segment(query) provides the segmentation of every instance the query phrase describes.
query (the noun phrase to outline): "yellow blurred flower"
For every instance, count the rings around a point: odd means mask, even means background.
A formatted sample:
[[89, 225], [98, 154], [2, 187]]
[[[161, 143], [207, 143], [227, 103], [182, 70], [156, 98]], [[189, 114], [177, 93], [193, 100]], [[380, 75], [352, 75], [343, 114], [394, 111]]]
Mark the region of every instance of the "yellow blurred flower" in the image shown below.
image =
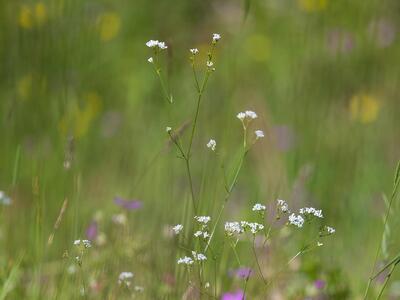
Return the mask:
[[247, 40], [245, 44], [245, 50], [249, 56], [253, 59], [258, 62], [263, 62], [267, 61], [270, 55], [269, 39], [264, 35], [258, 34], [254, 34], [256, 35], [251, 35]]
[[299, 7], [303, 10], [307, 12], [311, 12], [320, 11], [326, 9], [328, 0], [297, 0]]
[[22, 5], [20, 8], [18, 22], [21, 27], [25, 29], [31, 29], [33, 26], [33, 16], [32, 11], [30, 7], [26, 5]]
[[121, 24], [121, 20], [118, 14], [110, 12], [109, 13], [105, 13], [99, 16], [98, 21], [98, 25], [99, 33], [101, 41], [106, 42], [112, 40], [119, 32]]
[[59, 128], [62, 134], [66, 135], [72, 132], [75, 138], [80, 138], [84, 136], [88, 131], [91, 123], [95, 118], [101, 109], [102, 104], [100, 96], [95, 92], [89, 92], [83, 96], [85, 104], [82, 109], [76, 104], [69, 108], [62, 118], [59, 123]]
[[352, 120], [356, 120], [360, 122], [365, 124], [370, 123], [376, 120], [380, 111], [381, 103], [378, 99], [371, 95], [363, 94], [358, 94], [353, 96], [350, 100], [350, 107], [349, 105], [350, 115]]
[[33, 7], [33, 8], [25, 4], [21, 6], [19, 14], [18, 22], [21, 27], [25, 29], [29, 29], [33, 28], [34, 24], [38, 26], [42, 25], [46, 22], [47, 18], [47, 8], [43, 2], [37, 2]]
[[29, 95], [31, 94], [32, 88], [33, 77], [31, 73], [25, 75], [17, 81], [16, 87], [17, 91], [17, 95], [22, 99], [24, 100], [28, 99]]
[[44, 3], [42, 2], [38, 2], [35, 6], [35, 10], [34, 8], [35, 14], [35, 19], [38, 26], [39, 26], [45, 23], [47, 19], [47, 9]]

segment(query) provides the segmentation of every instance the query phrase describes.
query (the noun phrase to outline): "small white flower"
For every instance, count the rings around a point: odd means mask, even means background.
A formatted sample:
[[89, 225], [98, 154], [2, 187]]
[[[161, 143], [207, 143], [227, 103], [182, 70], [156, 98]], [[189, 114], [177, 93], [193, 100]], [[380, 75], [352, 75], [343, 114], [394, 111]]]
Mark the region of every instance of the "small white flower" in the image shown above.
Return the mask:
[[207, 288], [211, 287], [210, 286], [210, 283], [208, 282], [206, 282], [204, 287]]
[[256, 130], [255, 133], [257, 139], [262, 138], [264, 138], [264, 132], [261, 130]]
[[172, 229], [177, 236], [183, 229], [183, 225], [182, 224], [179, 224], [175, 225]]
[[329, 226], [326, 227], [328, 233], [331, 234], [335, 233], [335, 229]]
[[304, 207], [299, 210], [299, 213], [305, 215], [312, 215], [318, 218], [323, 218], [322, 210], [318, 210], [312, 207]]
[[211, 217], [209, 216], [196, 216], [194, 217], [196, 221], [203, 224], [207, 224], [211, 219]]
[[207, 260], [207, 258], [204, 254], [195, 252], [196, 251], [192, 251], [192, 255], [195, 261], [203, 261]]
[[118, 278], [118, 283], [121, 285], [123, 283], [127, 285], [128, 286], [130, 286], [132, 278], [134, 277], [134, 274], [131, 272], [121, 272]]
[[194, 49], [190, 49], [190, 52], [194, 55], [198, 54], [199, 52], [200, 51], [196, 48], [192, 48]]
[[210, 235], [207, 231], [201, 231], [199, 230], [195, 232], [194, 235], [196, 237], [202, 237], [203, 239], [207, 239], [211, 236]]
[[235, 234], [240, 234], [244, 232], [244, 229], [242, 225], [238, 222], [226, 222], [225, 225], [225, 231], [228, 236], [231, 236]]
[[75, 240], [74, 243], [74, 245], [78, 246], [82, 245], [86, 248], [90, 248], [91, 246], [91, 242], [88, 240]]
[[251, 233], [255, 234], [264, 229], [264, 225], [257, 223], [247, 223], [247, 227], [251, 228], [250, 229]]
[[245, 119], [246, 115], [244, 112], [241, 112], [237, 114], [237, 118], [242, 121]]
[[127, 223], [127, 219], [126, 215], [121, 213], [122, 214], [116, 214], [112, 216], [112, 221], [116, 224], [121, 225], [125, 225]]
[[210, 139], [206, 146], [208, 147], [206, 148], [209, 148], [213, 151], [215, 151], [216, 145], [216, 141], [214, 139]]
[[11, 203], [11, 199], [2, 191], [0, 191], [0, 204], [6, 205], [10, 205]]
[[179, 258], [177, 262], [179, 264], [181, 264], [192, 265], [194, 261], [193, 260], [192, 258], [186, 256], [182, 258]]
[[317, 246], [319, 247], [323, 246], [323, 243], [319, 242], [317, 242]]
[[146, 42], [146, 46], [150, 48], [153, 48], [158, 47], [160, 49], [165, 49], [169, 48], [165, 45], [165, 42], [161, 42], [157, 40], [148, 40], [150, 41]]
[[289, 217], [289, 223], [299, 228], [303, 227], [304, 222], [304, 218], [300, 215], [295, 215], [293, 212]]
[[286, 201], [279, 199], [277, 199], [277, 206], [280, 211], [284, 213], [290, 212], [289, 210], [288, 203], [287, 205]]
[[250, 118], [251, 119], [255, 119], [257, 118], [257, 114], [253, 111], [247, 110], [246, 112], [245, 110], [246, 117]]
[[254, 205], [252, 209], [252, 211], [264, 211], [266, 210], [266, 206], [265, 206], [261, 204], [258, 203]]
[[221, 39], [221, 35], [217, 33], [213, 33], [212, 40], [213, 38], [213, 42], [216, 42], [220, 40]]
[[206, 63], [207, 67], [208, 67], [210, 68], [214, 65], [212, 61], [207, 61]]
[[167, 49], [168, 48], [165, 43], [166, 42], [159, 42], [158, 45], [159, 48], [163, 50], [163, 49]]
[[146, 46], [150, 48], [153, 48], [159, 45], [157, 44], [159, 43], [158, 40], [148, 40], [150, 41], [146, 42]]
[[169, 133], [172, 131], [172, 128], [168, 126], [166, 128], [166, 132]]
[[148, 60], [149, 63], [153, 63], [154, 59], [153, 61], [153, 57], [149, 57]]

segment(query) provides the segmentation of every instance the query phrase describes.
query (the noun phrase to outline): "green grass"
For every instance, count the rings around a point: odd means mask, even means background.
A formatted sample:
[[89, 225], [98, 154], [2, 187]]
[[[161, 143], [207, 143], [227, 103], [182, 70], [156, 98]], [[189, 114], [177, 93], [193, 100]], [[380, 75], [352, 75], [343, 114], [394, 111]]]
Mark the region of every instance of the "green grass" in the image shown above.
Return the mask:
[[[382, 219], [387, 209], [382, 194], [390, 195], [394, 168], [400, 157], [399, 78], [399, 5], [396, 0], [312, 1], [173, 1], [83, 1], [0, 1], [0, 137], [0, 189], [13, 200], [10, 206], [0, 205], [0, 299], [132, 299], [182, 299], [189, 287], [187, 270], [175, 261], [191, 252], [181, 248], [204, 249], [205, 245], [193, 239], [193, 196], [198, 215], [211, 215], [210, 233], [216, 227], [207, 263], [202, 269], [201, 283], [211, 282], [204, 299], [220, 298], [224, 292], [246, 289], [247, 299], [263, 299], [278, 295], [285, 299], [301, 299], [325, 294], [329, 299], [362, 299], [384, 227]], [[285, 199], [294, 210], [308, 205], [324, 210], [324, 223], [336, 228], [335, 235], [325, 238], [323, 246], [303, 254], [288, 265], [289, 260], [312, 240], [319, 229], [313, 225], [299, 230], [284, 225], [286, 218], [273, 222], [276, 198]], [[252, 238], [239, 240], [233, 250], [223, 231], [224, 222], [248, 219], [274, 226], [268, 247], [255, 246], [256, 260], [253, 251]], [[211, 73], [202, 97], [193, 138], [192, 131], [198, 96], [188, 49], [197, 47], [200, 51], [195, 64], [200, 85], [204, 77], [206, 54], [214, 31], [223, 35], [212, 56], [216, 70]], [[262, 129], [266, 136], [249, 150], [241, 166], [243, 131], [237, 113], [247, 109], [255, 110], [258, 116], [249, 130]], [[398, 222], [399, 200], [394, 198], [384, 254], [378, 256], [378, 266], [383, 267], [399, 253]], [[151, 38], [167, 42], [168, 49], [160, 53], [164, 90], [147, 59], [154, 54], [144, 45]], [[81, 269], [74, 261], [79, 252], [73, 240], [86, 238], [86, 230], [93, 220], [98, 223], [98, 238], [85, 253]], [[115, 196], [142, 201], [142, 209], [126, 211], [112, 202]], [[381, 299], [398, 298], [399, 276], [395, 270]], [[255, 273], [248, 281], [228, 276], [239, 265], [252, 267]], [[124, 271], [134, 272], [134, 281], [128, 290], [118, 284], [118, 275]], [[179, 137], [185, 159], [164, 130], [167, 125], [173, 127], [173, 135], [182, 128]], [[250, 210], [255, 203], [266, 204], [268, 219], [259, 218]], [[183, 223], [186, 230], [179, 238], [172, 237], [168, 226]], [[370, 299], [377, 298], [383, 283], [382, 278], [371, 285]], [[217, 141], [217, 155], [205, 147], [211, 137]], [[125, 224], [116, 224], [113, 220], [118, 213], [126, 217]], [[315, 280], [326, 281], [322, 291], [314, 288]], [[191, 273], [191, 282], [199, 286], [198, 271]], [[144, 286], [144, 293], [133, 292], [134, 286]], [[187, 170], [188, 164], [193, 188], [192, 197]], [[84, 282], [86, 293], [82, 296], [79, 291]], [[171, 94], [174, 101], [171, 105], [165, 98]], [[217, 223], [224, 199], [228, 199]], [[269, 284], [263, 282], [259, 269]]]

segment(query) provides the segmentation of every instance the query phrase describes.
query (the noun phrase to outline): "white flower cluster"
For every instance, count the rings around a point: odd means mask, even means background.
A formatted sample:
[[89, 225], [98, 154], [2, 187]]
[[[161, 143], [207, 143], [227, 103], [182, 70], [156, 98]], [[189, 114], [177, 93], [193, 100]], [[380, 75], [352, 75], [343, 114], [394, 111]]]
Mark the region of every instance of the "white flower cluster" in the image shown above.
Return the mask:
[[194, 49], [190, 49], [190, 52], [194, 55], [198, 54], [199, 52], [200, 51], [196, 48], [192, 48]]
[[177, 235], [183, 230], [183, 226], [182, 224], [178, 224], [176, 225], [172, 228], [173, 232]]
[[194, 263], [193, 259], [187, 256], [186, 256], [182, 258], [179, 258], [177, 262], [179, 264], [193, 265], [192, 264]]
[[150, 48], [158, 48], [162, 50], [166, 49], [168, 48], [165, 43], [166, 42], [162, 42], [157, 40], [148, 40], [150, 41], [146, 42], [146, 46]]
[[204, 254], [195, 252], [196, 251], [192, 251], [192, 255], [195, 261], [203, 261], [207, 260], [207, 258]]
[[121, 286], [121, 284], [126, 284], [124, 285], [130, 286], [131, 282], [131, 280], [134, 276], [135, 275], [131, 272], [121, 272], [118, 278], [118, 282]]
[[206, 230], [202, 231], [199, 230], [195, 232], [194, 235], [196, 237], [201, 237], [205, 239], [208, 239], [210, 237], [210, 233], [209, 235], [208, 231], [204, 231]]
[[289, 207], [286, 201], [285, 201], [281, 199], [277, 199], [277, 209], [282, 212], [285, 213], [290, 213]]
[[246, 229], [250, 229], [251, 233], [254, 234], [255, 234], [264, 229], [264, 225], [257, 223], [253, 222], [249, 222], [243, 221], [241, 223], [242, 227], [246, 230]]
[[74, 243], [75, 246], [79, 246], [82, 245], [86, 248], [90, 248], [91, 246], [91, 242], [88, 240], [75, 240]]
[[226, 222], [225, 225], [225, 231], [228, 236], [231, 236], [236, 234], [240, 234], [244, 232], [244, 229], [239, 222]]
[[194, 219], [198, 222], [202, 224], [206, 224], [205, 225], [211, 220], [211, 217], [209, 216], [195, 216]]
[[255, 131], [256, 139], [264, 138], [264, 132], [261, 130], [257, 130]]
[[169, 133], [172, 131], [172, 128], [168, 126], [166, 128], [166, 132]]
[[258, 117], [256, 113], [253, 111], [248, 110], [244, 112], [240, 112], [237, 114], [237, 118], [242, 121], [244, 121], [246, 119], [253, 120], [257, 118]]
[[266, 206], [265, 206], [261, 204], [258, 203], [254, 205], [252, 209], [252, 211], [264, 211], [266, 210]]
[[326, 227], [328, 233], [331, 234], [335, 233], [335, 229], [329, 226]]
[[305, 219], [300, 215], [295, 215], [293, 212], [290, 216], [289, 214], [289, 223], [295, 226], [300, 228], [303, 227]]
[[213, 151], [215, 151], [216, 147], [216, 141], [214, 139], [210, 139], [206, 146]]
[[2, 191], [0, 191], [0, 204], [6, 205], [10, 205], [11, 203], [11, 199]]
[[212, 39], [214, 43], [215, 43], [221, 39], [221, 35], [217, 33], [213, 33]]
[[318, 218], [323, 218], [322, 210], [318, 210], [312, 207], [304, 207], [299, 210], [299, 213], [303, 215], [312, 215]]

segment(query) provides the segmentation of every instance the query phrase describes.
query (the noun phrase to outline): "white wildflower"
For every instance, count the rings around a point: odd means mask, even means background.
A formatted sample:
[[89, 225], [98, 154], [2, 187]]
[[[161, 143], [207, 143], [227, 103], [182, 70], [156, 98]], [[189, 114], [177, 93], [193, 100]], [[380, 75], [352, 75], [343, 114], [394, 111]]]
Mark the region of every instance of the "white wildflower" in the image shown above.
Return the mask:
[[206, 256], [204, 254], [195, 252], [196, 251], [192, 251], [192, 255], [195, 261], [203, 261], [207, 260]]
[[317, 246], [319, 247], [323, 246], [323, 243], [319, 242], [317, 242]]
[[125, 225], [127, 223], [127, 219], [126, 215], [121, 213], [122, 214], [116, 214], [112, 216], [112, 221], [116, 224], [121, 225]]
[[312, 207], [304, 207], [299, 210], [299, 213], [305, 215], [312, 215], [319, 218], [323, 218], [322, 210], [318, 210]]
[[0, 204], [6, 205], [10, 205], [11, 203], [11, 199], [2, 191], [0, 191]]
[[135, 292], [139, 292], [140, 293], [144, 292], [144, 287], [140, 286], [135, 286], [134, 289]]
[[196, 216], [194, 217], [196, 221], [203, 224], [207, 224], [211, 219], [211, 217], [209, 216]]
[[241, 120], [242, 121], [245, 119], [246, 115], [244, 112], [241, 112], [237, 114], [237, 118]]
[[204, 287], [206, 288], [206, 289], [210, 287], [210, 283], [208, 282], [206, 282]]
[[255, 131], [256, 139], [263, 138], [264, 138], [264, 132], [261, 130], [257, 130]]
[[212, 61], [207, 61], [206, 63], [207, 67], [208, 67], [210, 68], [214, 65]]
[[166, 128], [166, 132], [169, 133], [172, 131], [172, 128], [168, 126]]
[[179, 264], [181, 264], [192, 265], [194, 261], [193, 260], [192, 258], [186, 256], [182, 258], [179, 258], [177, 262]]
[[175, 225], [172, 229], [177, 236], [183, 229], [183, 225], [182, 224], [179, 224]]
[[216, 141], [214, 139], [210, 139], [206, 146], [208, 147], [206, 148], [209, 148], [213, 151], [215, 151], [216, 145]]
[[253, 111], [247, 110], [246, 112], [245, 110], [246, 117], [250, 118], [251, 119], [255, 119], [257, 118], [257, 114]]
[[118, 278], [118, 283], [121, 285], [123, 283], [127, 285], [128, 286], [130, 286], [132, 278], [134, 277], [134, 274], [131, 272], [121, 272]]
[[199, 52], [200, 51], [196, 48], [192, 48], [194, 49], [190, 49], [190, 52], [194, 55], [198, 54]]
[[153, 63], [154, 62], [153, 57], [149, 57], [148, 60], [149, 63]]
[[335, 233], [335, 229], [329, 226], [326, 227], [328, 233], [331, 234]]
[[74, 243], [74, 245], [78, 246], [82, 245], [86, 248], [90, 248], [91, 246], [91, 242], [88, 240], [75, 240]]
[[244, 232], [243, 226], [238, 222], [226, 222], [225, 225], [225, 231], [228, 236], [231, 236], [235, 234], [240, 234]]
[[251, 233], [255, 234], [264, 229], [264, 225], [257, 223], [247, 223], [247, 225], [250, 229]]
[[217, 33], [213, 33], [212, 40], [213, 38], [213, 42], [216, 42], [220, 40], [221, 39], [221, 35]]
[[258, 203], [254, 205], [252, 209], [252, 211], [264, 211], [266, 210], [266, 206], [265, 206], [261, 204]]
[[293, 212], [289, 217], [289, 223], [300, 228], [303, 227], [304, 222], [304, 218], [300, 215], [295, 215]]
[[168, 48], [165, 43], [166, 42], [161, 42], [157, 40], [148, 40], [150, 41], [146, 42], [146, 46], [150, 48], [156, 48], [156, 47], [160, 49], [166, 49]]
[[199, 230], [195, 232], [194, 235], [196, 237], [201, 237], [205, 239], [209, 238], [210, 236], [208, 232], [206, 231], [201, 231]]
[[287, 202], [281, 199], [277, 199], [277, 206], [280, 211], [284, 213], [285, 213], [289, 212], [289, 208]]

